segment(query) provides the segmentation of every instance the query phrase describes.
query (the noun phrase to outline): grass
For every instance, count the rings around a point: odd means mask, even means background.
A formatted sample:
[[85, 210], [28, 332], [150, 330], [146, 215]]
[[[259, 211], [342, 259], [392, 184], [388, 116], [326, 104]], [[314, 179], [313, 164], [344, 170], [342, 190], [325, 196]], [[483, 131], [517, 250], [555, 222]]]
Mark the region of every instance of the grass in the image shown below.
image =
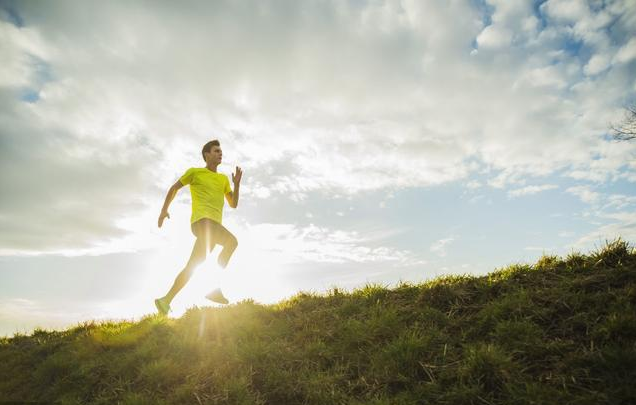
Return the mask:
[[572, 252], [568, 257], [544, 256], [535, 265], [515, 264], [481, 277], [451, 276], [416, 285], [403, 283], [392, 289], [372, 284], [350, 292], [335, 288], [325, 294], [300, 293], [285, 301], [267, 306], [247, 301], [221, 308], [191, 308], [179, 320], [152, 315], [137, 322], [86, 322], [64, 331], [35, 330], [32, 334], [0, 339], [0, 400], [70, 404], [510, 404], [636, 404], [636, 251], [619, 238], [587, 256]]

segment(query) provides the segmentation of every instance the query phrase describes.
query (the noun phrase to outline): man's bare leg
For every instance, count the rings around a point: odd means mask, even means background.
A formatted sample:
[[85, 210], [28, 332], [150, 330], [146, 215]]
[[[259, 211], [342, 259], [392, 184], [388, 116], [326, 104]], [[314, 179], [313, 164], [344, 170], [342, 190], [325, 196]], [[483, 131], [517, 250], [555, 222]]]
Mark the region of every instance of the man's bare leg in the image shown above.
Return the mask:
[[[235, 236], [225, 228], [219, 225], [221, 229], [220, 231], [220, 235], [217, 233], [218, 240], [215, 240], [216, 243], [222, 246], [222, 250], [219, 255], [217, 261], [223, 272], [225, 268], [226, 268], [231, 257], [238, 245], [238, 242]], [[217, 288], [206, 295], [206, 298], [217, 303], [226, 304], [229, 302], [222, 292], [220, 288]], [[222, 274], [220, 278], [224, 278]]]
[[219, 241], [219, 243], [223, 248], [218, 257], [217, 262], [222, 269], [226, 268], [231, 257], [238, 245], [238, 242], [235, 236], [228, 231], [224, 236], [222, 241]]
[[184, 269], [177, 276], [172, 287], [166, 296], [162, 297], [167, 301], [168, 305], [177, 293], [187, 284], [197, 266], [204, 262], [207, 256], [207, 248], [205, 238], [196, 238], [190, 258]]

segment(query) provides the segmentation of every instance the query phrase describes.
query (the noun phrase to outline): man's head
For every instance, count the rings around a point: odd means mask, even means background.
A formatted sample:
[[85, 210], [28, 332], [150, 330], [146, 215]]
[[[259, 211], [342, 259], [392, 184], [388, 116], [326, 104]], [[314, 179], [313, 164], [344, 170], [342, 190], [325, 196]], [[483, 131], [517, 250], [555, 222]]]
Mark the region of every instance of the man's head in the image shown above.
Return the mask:
[[202, 151], [202, 156], [207, 165], [208, 161], [213, 164], [220, 164], [222, 159], [222, 151], [220, 147], [220, 142], [217, 140], [213, 140], [208, 142], [203, 146]]

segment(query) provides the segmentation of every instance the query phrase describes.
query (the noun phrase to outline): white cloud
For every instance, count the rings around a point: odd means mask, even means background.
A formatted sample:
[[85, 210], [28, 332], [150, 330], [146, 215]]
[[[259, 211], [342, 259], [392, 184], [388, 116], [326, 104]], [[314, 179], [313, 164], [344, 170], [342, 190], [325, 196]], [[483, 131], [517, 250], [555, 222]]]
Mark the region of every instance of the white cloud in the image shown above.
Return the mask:
[[15, 87], [26, 86], [33, 82], [39, 80], [35, 76], [39, 62], [49, 56], [44, 41], [40, 38], [40, 34], [36, 29], [26, 28], [21, 29], [6, 21], [0, 20], [0, 35], [3, 39], [0, 43], [0, 58], [3, 62], [0, 66], [0, 87]]
[[6, 335], [11, 337], [15, 332], [24, 333], [31, 333], [34, 327], [39, 327], [45, 329], [63, 329], [87, 319], [95, 319], [105, 315], [97, 311], [91, 306], [83, 305], [81, 309], [73, 308], [63, 305], [42, 302], [30, 299], [20, 298], [4, 298], [0, 300], [0, 336]]
[[[492, 24], [485, 28], [482, 12], [471, 3], [426, 4], [418, 1], [353, 3], [331, 2], [262, 2], [257, 9], [230, 3], [205, 3], [195, 10], [165, 3], [146, 8], [144, 4], [99, 3], [15, 4], [26, 24], [19, 28], [1, 21], [7, 41], [3, 41], [0, 101], [2, 105], [0, 167], [4, 170], [0, 186], [13, 192], [0, 203], [1, 243], [14, 251], [85, 249], [130, 236], [131, 230], [113, 225], [113, 218], [155, 216], [168, 187], [188, 166], [201, 165], [200, 148], [210, 138], [220, 138], [228, 160], [223, 172], [239, 163], [245, 170], [243, 197], [305, 202], [311, 192], [322, 191], [325, 196], [432, 186], [465, 179], [481, 167], [488, 167], [491, 186], [521, 185], [527, 176], [543, 176], [562, 170], [574, 179], [610, 179], [632, 175], [632, 150], [616, 151], [597, 139], [630, 90], [623, 85], [635, 78], [622, 64], [590, 79], [581, 76], [586, 64], [562, 48], [572, 33], [571, 23], [592, 54], [612, 54], [606, 44], [629, 50], [633, 28], [622, 4], [593, 11], [580, 2], [548, 2], [541, 7], [550, 18], [542, 29], [531, 2], [493, 1]], [[26, 103], [14, 92], [20, 87], [32, 87], [40, 99]], [[618, 19], [611, 29], [625, 34], [612, 43], [605, 32], [609, 17]], [[46, 222], [23, 224], [18, 218], [47, 218]], [[591, 74], [603, 65], [591, 59], [586, 70]], [[30, 62], [29, 53], [44, 61], [37, 66]], [[469, 55], [476, 42], [480, 52]]]
[[546, 66], [544, 67], [536, 68], [526, 73], [526, 75], [522, 77], [522, 80], [527, 80], [528, 84], [533, 87], [553, 87], [558, 89], [562, 89], [567, 85], [567, 81], [563, 76], [563, 72], [558, 67], [552, 66]]
[[437, 241], [431, 245], [430, 250], [431, 252], [435, 253], [441, 257], [445, 257], [447, 254], [447, 246], [454, 241], [455, 241], [455, 237], [450, 237], [442, 239], [441, 239]]
[[500, 49], [514, 43], [519, 44], [523, 43], [536, 35], [538, 26], [538, 20], [533, 13], [531, 2], [525, 1], [510, 2], [508, 1], [492, 0], [488, 2], [494, 7], [494, 12], [491, 17], [492, 24], [485, 27], [476, 39], [477, 44], [480, 49], [493, 50]]
[[[636, 143], [620, 142], [609, 142], [597, 140], [591, 145], [591, 149], [596, 152], [596, 156], [592, 157], [586, 162], [581, 162], [571, 166], [571, 169], [566, 172], [566, 176], [579, 180], [588, 180], [594, 182], [603, 182], [609, 180], [614, 181], [630, 175], [632, 171], [629, 165], [633, 160], [636, 153]], [[616, 121], [616, 119], [612, 120], [608, 118], [608, 122]], [[628, 170], [620, 172], [624, 168]]]
[[636, 58], [636, 37], [632, 37], [626, 44], [621, 47], [617, 53], [614, 58], [615, 62], [620, 63], [626, 63]]
[[488, 26], [478, 35], [476, 40], [479, 47], [482, 48], [498, 48], [502, 47], [507, 46], [511, 43], [512, 39], [512, 32], [505, 28], [500, 27], [493, 25]]
[[584, 70], [587, 75], [595, 75], [607, 69], [610, 65], [610, 57], [605, 54], [594, 54], [590, 59], [587, 65], [585, 65]]
[[581, 251], [595, 249], [604, 245], [606, 241], [612, 240], [620, 237], [628, 241], [636, 240], [636, 216], [633, 209], [628, 210], [636, 205], [636, 197], [619, 194], [605, 194], [594, 191], [588, 186], [574, 186], [565, 191], [578, 196], [582, 201], [591, 205], [591, 209], [583, 212], [581, 216], [587, 219], [588, 223], [594, 227], [594, 229], [581, 236], [568, 247], [580, 250]]
[[467, 183], [466, 182], [466, 187], [470, 189], [476, 189], [482, 187], [482, 185], [479, 181], [473, 180], [472, 180]]
[[530, 251], [537, 251], [544, 252], [549, 252], [554, 250], [554, 248], [549, 248], [533, 246], [528, 246], [523, 248], [525, 249], [523, 250]]
[[355, 231], [334, 230], [324, 227], [320, 227], [312, 224], [302, 227], [291, 224], [272, 224], [266, 223], [249, 225], [236, 223], [233, 229], [239, 240], [242, 247], [242, 256], [251, 260], [259, 257], [258, 262], [267, 264], [274, 267], [292, 264], [323, 263], [391, 263], [409, 266], [421, 264], [425, 261], [412, 252], [382, 245], [382, 241], [387, 236], [386, 232], [372, 232], [363, 236]]
[[[483, 195], [477, 195], [475, 196], [470, 198], [468, 201], [470, 204], [474, 204], [480, 201], [485, 200], [485, 196]], [[490, 201], [489, 203], [491, 203]]]
[[582, 251], [596, 249], [603, 246], [608, 241], [614, 240], [619, 237], [630, 242], [636, 240], [636, 214], [633, 212], [619, 212], [615, 213], [600, 214], [602, 218], [613, 220], [613, 222], [602, 224], [592, 231], [582, 236], [569, 247]]
[[508, 197], [516, 197], [535, 194], [544, 191], [558, 188], [558, 186], [551, 184], [546, 184], [544, 185], [534, 185], [528, 186], [521, 188], [508, 191]]
[[549, 0], [541, 6], [550, 17], [563, 20], [570, 22], [575, 22], [584, 18], [588, 15], [588, 8], [585, 1], [581, 0]]
[[618, 210], [626, 208], [631, 205], [636, 205], [636, 196], [630, 196], [619, 194], [612, 194], [608, 195], [603, 206], [601, 208], [602, 212], [608, 209], [614, 209]]
[[589, 186], [574, 186], [566, 189], [565, 191], [574, 195], [580, 198], [583, 202], [591, 204], [591, 203], [595, 203], [599, 200], [600, 196], [599, 192], [592, 191]]

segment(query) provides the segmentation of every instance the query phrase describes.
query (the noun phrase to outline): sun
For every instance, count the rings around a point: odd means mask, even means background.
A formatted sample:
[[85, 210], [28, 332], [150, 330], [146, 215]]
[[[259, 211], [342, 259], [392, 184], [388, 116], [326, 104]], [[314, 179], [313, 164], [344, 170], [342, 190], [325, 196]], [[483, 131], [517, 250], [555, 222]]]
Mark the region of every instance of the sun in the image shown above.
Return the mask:
[[[280, 253], [266, 247], [272, 245], [262, 233], [252, 234], [249, 227], [231, 220], [223, 221], [225, 226], [233, 232], [240, 242], [226, 269], [221, 269], [216, 260], [223, 247], [216, 245], [208, 254], [205, 261], [199, 265], [186, 285], [175, 297], [171, 304], [170, 316], [179, 317], [190, 307], [218, 306], [204, 297], [214, 288], [221, 288], [225, 296], [233, 303], [248, 299], [263, 303], [274, 303], [294, 293], [293, 287], [285, 278], [286, 265]], [[155, 311], [153, 300], [166, 294], [172, 285], [176, 277], [188, 262], [195, 240], [188, 226], [184, 226], [182, 218], [186, 210], [182, 207], [171, 212], [171, 220], [179, 217], [179, 223], [165, 223], [161, 230], [162, 235], [161, 244], [155, 248], [139, 281], [140, 287], [140, 296], [130, 308], [130, 315]]]

